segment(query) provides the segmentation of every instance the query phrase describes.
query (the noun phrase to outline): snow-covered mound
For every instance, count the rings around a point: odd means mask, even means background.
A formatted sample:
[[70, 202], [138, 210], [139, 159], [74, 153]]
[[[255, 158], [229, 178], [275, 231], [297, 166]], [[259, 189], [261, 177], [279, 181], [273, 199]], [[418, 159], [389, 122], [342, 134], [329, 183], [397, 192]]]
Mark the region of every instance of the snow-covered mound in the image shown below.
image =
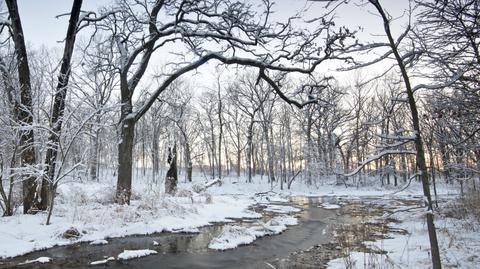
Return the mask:
[[337, 204], [323, 203], [318, 207], [320, 207], [326, 209], [337, 209], [341, 208], [341, 206]]
[[90, 245], [103, 245], [108, 244], [108, 241], [103, 239], [98, 239], [100, 240], [95, 240], [91, 242], [90, 241]]
[[265, 211], [277, 213], [291, 213], [300, 212], [301, 210], [301, 209], [291, 206], [279, 205], [275, 205], [271, 204], [273, 205], [267, 205], [267, 208], [266, 206]]
[[143, 257], [155, 254], [159, 253], [158, 252], [154, 250], [147, 249], [143, 249], [141, 250], [125, 250], [121, 253], [118, 255], [118, 259], [121, 260], [125, 260]]
[[298, 220], [292, 216], [276, 216], [266, 223], [261, 222], [254, 226], [250, 227], [245, 227], [234, 225], [226, 225], [223, 229], [222, 233], [211, 241], [208, 247], [211, 249], [222, 250], [233, 249], [240, 245], [245, 245], [253, 243], [258, 238], [268, 235], [273, 235], [278, 234], [287, 229], [287, 225], [294, 225], [298, 224]]
[[27, 260], [23, 263], [20, 264], [42, 263], [49, 263], [52, 259], [49, 257], [40, 257], [34, 260]]

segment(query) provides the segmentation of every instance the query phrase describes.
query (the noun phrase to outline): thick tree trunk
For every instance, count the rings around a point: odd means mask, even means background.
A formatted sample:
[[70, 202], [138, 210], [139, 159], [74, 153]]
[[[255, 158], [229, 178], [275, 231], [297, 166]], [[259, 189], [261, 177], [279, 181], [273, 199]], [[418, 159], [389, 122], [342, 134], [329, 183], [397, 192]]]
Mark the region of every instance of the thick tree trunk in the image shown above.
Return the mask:
[[169, 164], [169, 168], [166, 175], [165, 184], [165, 193], [169, 194], [173, 194], [176, 192], [177, 186], [178, 177], [177, 170], [177, 159], [176, 144], [172, 147], [174, 148], [169, 148], [169, 152], [167, 162]]
[[[6, 0], [6, 2], [11, 22], [12, 36], [14, 44], [17, 61], [18, 76], [20, 87], [20, 103], [15, 103], [17, 114], [16, 122], [23, 127], [20, 131], [20, 147], [19, 152], [21, 152], [21, 167], [31, 166], [36, 164], [36, 155], [34, 145], [34, 133], [31, 127], [33, 121], [31, 87], [30, 74], [27, 54], [21, 21], [16, 0]], [[34, 203], [36, 187], [36, 177], [26, 174], [22, 178], [23, 196], [23, 212], [28, 213]]]
[[[131, 107], [129, 105], [130, 109], [126, 108], [122, 108], [122, 114], [124, 114], [122, 117], [120, 129], [120, 141], [118, 144], [118, 173], [117, 180], [116, 199], [116, 203], [123, 204], [130, 204], [131, 190], [132, 182], [133, 148], [134, 144], [135, 122], [133, 118], [129, 118], [128, 116], [130, 113]], [[123, 111], [125, 109], [125, 113]]]

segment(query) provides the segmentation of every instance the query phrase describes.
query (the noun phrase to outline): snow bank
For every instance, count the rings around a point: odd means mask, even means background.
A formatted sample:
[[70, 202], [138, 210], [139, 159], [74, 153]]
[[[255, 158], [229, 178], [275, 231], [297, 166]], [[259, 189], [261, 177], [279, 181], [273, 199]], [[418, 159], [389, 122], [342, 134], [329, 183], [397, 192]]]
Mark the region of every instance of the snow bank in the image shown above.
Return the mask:
[[265, 235], [265, 232], [261, 231], [262, 227], [252, 227], [248, 228], [239, 226], [226, 225], [223, 229], [221, 235], [213, 239], [210, 243], [208, 247], [211, 249], [219, 250], [223, 250], [235, 248], [240, 245], [244, 245], [249, 244], [255, 241], [257, 237], [261, 237]]
[[299, 212], [302, 210], [300, 209], [292, 206], [278, 205], [267, 205], [267, 206], [264, 210], [269, 212], [280, 213], [290, 213]]
[[[327, 267], [329, 269], [342, 269], [349, 268], [353, 269], [374, 268], [378, 268], [373, 265], [364, 263], [364, 261], [368, 260], [368, 255], [370, 255], [371, 254], [360, 252], [350, 252], [348, 256], [340, 258], [335, 259], [328, 262]], [[382, 268], [384, 267], [379, 267]]]
[[154, 250], [147, 249], [143, 249], [141, 250], [125, 250], [121, 253], [118, 255], [118, 259], [121, 260], [126, 260], [143, 257], [155, 254], [159, 253], [158, 252]]
[[47, 263], [51, 262], [52, 259], [49, 257], [40, 257], [34, 260], [26, 260], [25, 262], [21, 263], [21, 265], [23, 264], [40, 263]]
[[298, 219], [292, 216], [286, 215], [280, 215], [282, 216], [277, 216], [273, 218], [263, 225], [266, 228], [274, 234], [278, 234], [282, 232], [287, 229], [287, 226], [291, 226], [299, 224], [298, 223]]
[[324, 203], [322, 203], [319, 207], [326, 209], [337, 209], [341, 208], [341, 206], [336, 204]]
[[[216, 222], [227, 222], [237, 218], [247, 218], [256, 219], [261, 218], [261, 214], [252, 211], [248, 208], [256, 203], [285, 202], [287, 197], [295, 195], [312, 196], [348, 196], [350, 200], [355, 196], [379, 196], [388, 197], [383, 188], [370, 187], [347, 188], [326, 182], [318, 188], [294, 182], [291, 189], [279, 190], [279, 186], [273, 186], [256, 176], [251, 183], [237, 183], [245, 180], [237, 178], [224, 178], [222, 186], [214, 185], [200, 194], [191, 191], [194, 185], [204, 181], [203, 177], [196, 176], [191, 183], [179, 182], [179, 190], [185, 190], [185, 196], [164, 196], [162, 185], [153, 184], [147, 179], [140, 177], [133, 182], [132, 200], [130, 205], [120, 205], [113, 203], [115, 190], [115, 178], [101, 178], [101, 182], [66, 182], [58, 187], [58, 194], [50, 225], [45, 225], [47, 215], [41, 212], [35, 215], [27, 215], [17, 214], [13, 216], [0, 218], [0, 258], [7, 258], [25, 254], [37, 250], [83, 242], [104, 242], [104, 238], [110, 238], [166, 232], [197, 232], [198, 228]], [[411, 186], [396, 197], [409, 197], [422, 193], [421, 185], [413, 181]], [[288, 206], [268, 205], [267, 211], [279, 213], [297, 212], [301, 209]], [[74, 226], [80, 233], [78, 238], [66, 239], [61, 236], [64, 231]], [[438, 185], [437, 192], [445, 194], [454, 192], [451, 188]], [[266, 195], [254, 195], [261, 192]]]
[[[393, 208], [396, 213], [390, 216], [401, 222], [388, 223], [388, 226], [396, 230], [403, 230], [409, 233], [388, 232], [386, 239], [372, 241], [367, 241], [363, 242], [366, 247], [376, 250], [386, 251], [387, 255], [370, 253], [353, 252], [346, 257], [333, 260], [328, 263], [328, 269], [351, 268], [406, 268], [410, 269], [423, 268], [431, 268], [430, 244], [429, 243], [428, 230], [425, 219], [425, 209], [404, 204], [398, 200], [392, 200], [388, 201], [380, 200], [376, 200], [372, 203], [385, 205], [389, 208]], [[437, 228], [437, 235], [442, 261], [442, 267], [449, 268], [477, 268], [480, 263], [478, 252], [480, 248], [480, 235], [478, 231], [470, 230], [464, 224], [470, 220], [460, 220], [447, 217], [436, 212], [435, 219], [435, 225]], [[376, 219], [367, 221], [374, 223], [378, 222]], [[443, 206], [448, 207], [448, 202]]]
[[103, 239], [98, 239], [100, 240], [95, 240], [91, 242], [90, 241], [90, 245], [103, 245], [108, 244], [108, 241]]
[[227, 225], [223, 228], [222, 233], [211, 241], [208, 247], [211, 249], [220, 250], [224, 250], [236, 248], [237, 246], [251, 244], [258, 238], [265, 236], [278, 234], [287, 229], [287, 225], [294, 225], [298, 224], [298, 220], [292, 216], [276, 216], [266, 223], [260, 222], [253, 226], [249, 227]]
[[[51, 219], [51, 225], [45, 225], [47, 215], [41, 212], [35, 215], [18, 215], [0, 218], [0, 258], [7, 258], [25, 254], [33, 251], [83, 242], [90, 242], [94, 244], [103, 244], [105, 238], [125, 237], [131, 235], [141, 235], [164, 232], [198, 232], [198, 228], [217, 222], [228, 222], [235, 218], [260, 218], [261, 214], [249, 210], [248, 207], [256, 203], [250, 196], [237, 195], [233, 196], [202, 194], [193, 194], [189, 197], [166, 196], [160, 191], [149, 185], [134, 185], [134, 195], [130, 205], [120, 205], [111, 203], [110, 198], [112, 183], [105, 182], [101, 183], [91, 182], [83, 184], [69, 182], [59, 187], [56, 206]], [[61, 236], [63, 232], [74, 226], [81, 234], [78, 238], [66, 239]]]

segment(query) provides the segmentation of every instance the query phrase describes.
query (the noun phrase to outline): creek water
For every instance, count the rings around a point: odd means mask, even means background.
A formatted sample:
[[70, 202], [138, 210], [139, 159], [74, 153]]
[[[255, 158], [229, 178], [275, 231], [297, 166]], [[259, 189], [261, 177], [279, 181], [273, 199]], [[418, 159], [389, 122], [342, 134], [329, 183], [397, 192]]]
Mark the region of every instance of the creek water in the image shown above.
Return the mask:
[[[337, 216], [334, 210], [328, 210], [317, 207], [323, 200], [320, 198], [292, 197], [289, 204], [301, 208], [302, 211], [296, 214], [299, 218], [299, 225], [289, 226], [287, 230], [280, 234], [257, 239], [254, 243], [236, 248], [231, 250], [219, 251], [208, 249], [208, 244], [212, 239], [220, 234], [225, 223], [220, 223], [200, 228], [200, 233], [163, 233], [144, 236], [133, 236], [110, 239], [108, 245], [90, 245], [86, 243], [51, 248], [43, 251], [39, 251], [0, 262], [0, 268], [92, 268], [89, 262], [101, 260], [105, 257], [115, 257], [125, 249], [155, 249], [159, 254], [137, 259], [122, 261], [111, 261], [106, 265], [110, 268], [237, 268], [272, 268], [268, 263], [287, 256], [293, 252], [306, 249], [312, 246], [328, 242], [328, 234], [324, 231], [328, 223], [336, 222]], [[52, 262], [45, 264], [34, 264], [18, 265], [27, 260], [32, 260], [42, 256], [52, 257]], [[236, 220], [238, 225], [251, 225], [252, 219]], [[272, 215], [265, 214], [263, 219], [268, 219]], [[154, 247], [153, 241], [160, 243]]]

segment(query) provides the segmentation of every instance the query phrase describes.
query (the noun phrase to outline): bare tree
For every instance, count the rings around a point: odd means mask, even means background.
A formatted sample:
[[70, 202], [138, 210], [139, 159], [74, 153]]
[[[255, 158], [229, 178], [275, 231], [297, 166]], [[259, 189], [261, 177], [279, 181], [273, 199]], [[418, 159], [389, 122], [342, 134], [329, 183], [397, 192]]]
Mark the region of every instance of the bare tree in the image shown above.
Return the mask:
[[[313, 31], [294, 31], [290, 24], [295, 20], [290, 20], [284, 24], [270, 24], [269, 20], [272, 4], [268, 1], [262, 1], [264, 10], [255, 13], [252, 6], [239, 2], [232, 5], [229, 1], [217, 0], [210, 2], [175, 1], [169, 2], [160, 0], [143, 2], [123, 0], [108, 12], [105, 20], [97, 21], [96, 26], [110, 31], [110, 40], [115, 44], [118, 55], [118, 69], [120, 80], [121, 101], [122, 105], [119, 126], [120, 140], [118, 144], [119, 166], [116, 199], [118, 203], [130, 203], [131, 183], [132, 154], [135, 124], [148, 110], [163, 91], [177, 78], [188, 72], [196, 69], [210, 60], [217, 60], [225, 64], [249, 65], [259, 69], [261, 78], [271, 85], [276, 83], [267, 76], [267, 69], [279, 71], [309, 73], [318, 65], [328, 58], [337, 58], [339, 53], [345, 46], [345, 41], [354, 34], [344, 28], [333, 30], [334, 25], [330, 18], [314, 21], [319, 26]], [[152, 55], [173, 42], [182, 42], [187, 56], [181, 62], [173, 62], [167, 67], [174, 67], [166, 74], [162, 74], [164, 79], [151, 96], [150, 100], [134, 112], [133, 98], [135, 90], [146, 73]], [[272, 40], [280, 41], [278, 55], [254, 50]], [[326, 47], [320, 54], [311, 44], [320, 39], [325, 39]], [[300, 107], [304, 104], [293, 100], [281, 93], [279, 87], [273, 87], [285, 101]], [[285, 67], [285, 61], [306, 63], [310, 63], [309, 67], [299, 66]], [[241, 58], [236, 56], [236, 51], [245, 52], [251, 58]], [[221, 46], [207, 48], [213, 43], [204, 41], [213, 41]], [[296, 46], [300, 43], [306, 44], [303, 46]], [[161, 13], [162, 21], [158, 19]]]
[[47, 209], [48, 203], [48, 191], [47, 182], [53, 181], [56, 171], [56, 162], [58, 151], [58, 144], [62, 130], [63, 116], [65, 108], [65, 102], [67, 94], [68, 84], [71, 72], [71, 62], [74, 50], [74, 46], [79, 24], [79, 19], [83, 0], [74, 0], [70, 16], [68, 28], [65, 40], [65, 45], [58, 78], [50, 122], [51, 126], [51, 132], [48, 143], [48, 148], [46, 154], [45, 164], [46, 168], [46, 178], [43, 176], [41, 186], [40, 199], [37, 203], [38, 210], [43, 210]]
[[[407, 25], [404, 31], [399, 37], [395, 39], [392, 33], [391, 28], [392, 17], [384, 9], [379, 0], [369, 0], [368, 2], [379, 16], [383, 24], [384, 32], [387, 38], [387, 43], [376, 43], [359, 46], [358, 51], [364, 51], [371, 50], [375, 48], [388, 48], [388, 51], [379, 57], [364, 63], [358, 63], [352, 68], [359, 68], [377, 63], [386, 59], [390, 56], [394, 56], [395, 65], [400, 71], [405, 88], [406, 100], [409, 106], [413, 129], [413, 135], [412, 139], [408, 138], [406, 141], [412, 141], [415, 145], [415, 149], [416, 163], [420, 178], [422, 182], [425, 199], [425, 205], [428, 211], [426, 215], [432, 258], [433, 269], [437, 269], [441, 268], [440, 256], [434, 221], [433, 205], [430, 192], [430, 186], [420, 125], [420, 121], [417, 103], [414, 93], [423, 87], [422, 85], [412, 86], [411, 79], [406, 66], [414, 63], [416, 57], [420, 52], [414, 47], [410, 48], [406, 53], [402, 53], [399, 47], [411, 29], [411, 24]], [[386, 155], [397, 154], [399, 151], [383, 151], [383, 152], [361, 163], [359, 167], [349, 174], [351, 175], [356, 173], [367, 164]], [[387, 72], [393, 68], [387, 68]], [[411, 17], [411, 9], [409, 14]]]
[[[14, 111], [18, 125], [22, 129], [19, 133], [20, 146], [21, 166], [27, 168], [36, 165], [36, 155], [34, 145], [34, 132], [32, 126], [33, 122], [32, 99], [31, 89], [30, 72], [27, 52], [25, 44], [24, 35], [21, 21], [16, 0], [7, 0], [6, 2], [10, 19], [10, 29], [15, 49], [17, 64], [19, 88], [18, 90], [20, 98], [15, 98], [15, 107]], [[36, 185], [36, 178], [26, 171], [23, 177], [23, 209], [24, 213], [28, 213], [34, 204]]]

